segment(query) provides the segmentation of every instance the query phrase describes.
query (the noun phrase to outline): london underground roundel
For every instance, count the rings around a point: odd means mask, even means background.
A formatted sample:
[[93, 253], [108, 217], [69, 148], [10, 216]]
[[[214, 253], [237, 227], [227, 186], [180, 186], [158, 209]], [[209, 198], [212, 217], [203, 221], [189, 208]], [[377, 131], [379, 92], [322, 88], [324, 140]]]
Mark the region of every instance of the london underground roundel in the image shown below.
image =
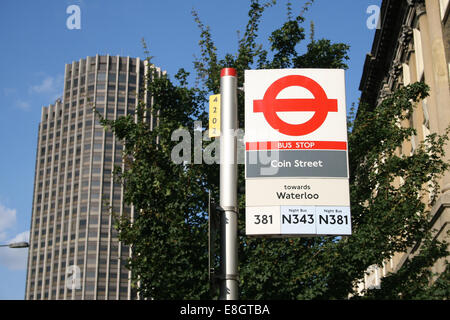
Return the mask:
[[[329, 112], [337, 112], [337, 99], [328, 99], [324, 89], [315, 81], [308, 77], [300, 75], [288, 75], [277, 80], [267, 89], [262, 100], [253, 100], [253, 112], [262, 112], [269, 125], [283, 134], [291, 136], [302, 136], [313, 132], [323, 124]], [[314, 97], [313, 99], [277, 99], [277, 95], [283, 90], [294, 86], [303, 87], [311, 92]], [[298, 124], [291, 124], [284, 121], [277, 115], [277, 112], [314, 112], [313, 117], [304, 123]]]

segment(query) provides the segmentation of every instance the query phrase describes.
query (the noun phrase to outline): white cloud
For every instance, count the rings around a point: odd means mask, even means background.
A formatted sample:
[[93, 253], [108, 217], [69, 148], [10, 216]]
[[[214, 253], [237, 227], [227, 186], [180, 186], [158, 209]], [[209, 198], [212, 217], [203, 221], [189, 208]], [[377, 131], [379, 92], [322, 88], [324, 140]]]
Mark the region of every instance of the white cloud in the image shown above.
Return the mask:
[[41, 84], [35, 85], [30, 87], [30, 93], [38, 93], [49, 92], [53, 91], [54, 85], [54, 79], [51, 77], [46, 77]]
[[[0, 265], [4, 266], [11, 270], [26, 270], [27, 264], [28, 253], [28, 249], [22, 248], [18, 248], [0, 247]], [[30, 230], [18, 234], [13, 238], [6, 241], [6, 243], [25, 242], [29, 242], [29, 236]]]
[[25, 231], [18, 234], [13, 238], [8, 241], [8, 243], [25, 242], [29, 242], [30, 231], [28, 230], [29, 231]]
[[[12, 228], [15, 228], [17, 223], [16, 218], [17, 213], [15, 209], [8, 208], [0, 203], [0, 244], [7, 244], [19, 242], [29, 242], [29, 230], [20, 233], [11, 238], [8, 234], [10, 234]], [[28, 250], [23, 248], [18, 248], [0, 247], [0, 265], [4, 266], [11, 270], [25, 270], [27, 264]]]
[[63, 75], [58, 75], [54, 77], [50, 76], [46, 76], [40, 84], [30, 86], [29, 91], [30, 94], [36, 93], [41, 94], [50, 94], [54, 95], [54, 94], [62, 92], [63, 84]]
[[6, 207], [0, 203], [0, 241], [2, 241], [6, 239], [7, 235], [6, 231], [10, 228], [14, 226], [16, 223], [16, 210], [14, 209], [10, 209]]
[[16, 108], [18, 108], [22, 110], [26, 111], [30, 110], [31, 106], [31, 104], [27, 101], [20, 100], [16, 100], [14, 104]]
[[[3, 88], [0, 92], [6, 97], [11, 97], [13, 107], [25, 111], [30, 111], [35, 102], [31, 103], [30, 101], [38, 101], [43, 98], [49, 102], [46, 103], [50, 104], [52, 103], [62, 96], [64, 81], [64, 77], [61, 73], [55, 76], [50, 76], [40, 73], [37, 76], [41, 78], [41, 82], [36, 84], [28, 86], [28, 94], [25, 98], [22, 94], [19, 98], [19, 91], [15, 88]], [[35, 95], [40, 95], [40, 97], [36, 97]]]

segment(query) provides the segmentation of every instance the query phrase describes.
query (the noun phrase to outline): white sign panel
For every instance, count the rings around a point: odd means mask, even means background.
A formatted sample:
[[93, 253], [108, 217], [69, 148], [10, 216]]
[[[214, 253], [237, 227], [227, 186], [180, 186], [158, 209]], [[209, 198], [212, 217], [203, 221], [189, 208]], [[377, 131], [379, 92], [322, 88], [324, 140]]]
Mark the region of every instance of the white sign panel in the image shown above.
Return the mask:
[[350, 210], [348, 206], [338, 207], [340, 206], [272, 206], [254, 207], [250, 206], [246, 208], [246, 234], [250, 236], [298, 236], [309, 237], [319, 235], [351, 235], [351, 223]]
[[293, 141], [299, 140], [303, 141], [340, 142], [347, 141], [346, 116], [345, 85], [344, 70], [338, 69], [283, 69], [279, 70], [245, 70], [245, 97], [246, 111], [245, 115], [246, 127], [246, 142]]
[[333, 69], [283, 69], [281, 70], [246, 70], [245, 75], [245, 99], [246, 183], [246, 233], [251, 236], [304, 236], [327, 235], [351, 235], [350, 202], [349, 197], [346, 111], [344, 71]]

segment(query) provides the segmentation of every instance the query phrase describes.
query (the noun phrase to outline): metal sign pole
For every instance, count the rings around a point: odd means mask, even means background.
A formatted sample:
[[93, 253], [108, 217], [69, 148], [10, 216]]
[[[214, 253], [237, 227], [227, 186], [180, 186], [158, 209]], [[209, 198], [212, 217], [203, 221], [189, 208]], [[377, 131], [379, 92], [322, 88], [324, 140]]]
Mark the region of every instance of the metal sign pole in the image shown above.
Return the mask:
[[221, 246], [222, 270], [220, 288], [220, 300], [238, 300], [238, 255], [237, 226], [238, 218], [237, 213], [238, 209], [237, 202], [237, 151], [236, 130], [238, 125], [237, 114], [237, 74], [235, 68], [224, 68], [221, 72], [220, 88], [221, 98], [221, 125], [220, 148], [220, 205], [223, 210], [222, 214], [221, 233]]

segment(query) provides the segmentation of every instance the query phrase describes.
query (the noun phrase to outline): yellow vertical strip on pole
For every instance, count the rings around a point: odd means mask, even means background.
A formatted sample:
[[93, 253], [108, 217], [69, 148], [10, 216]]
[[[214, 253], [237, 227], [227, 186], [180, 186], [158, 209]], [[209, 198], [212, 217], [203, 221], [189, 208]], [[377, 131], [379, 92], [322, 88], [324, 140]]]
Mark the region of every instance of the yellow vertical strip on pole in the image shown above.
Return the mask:
[[221, 113], [220, 108], [220, 103], [221, 98], [220, 94], [215, 94], [217, 95], [211, 95], [209, 98], [209, 136], [210, 138], [215, 137], [219, 137], [220, 135], [220, 117]]

